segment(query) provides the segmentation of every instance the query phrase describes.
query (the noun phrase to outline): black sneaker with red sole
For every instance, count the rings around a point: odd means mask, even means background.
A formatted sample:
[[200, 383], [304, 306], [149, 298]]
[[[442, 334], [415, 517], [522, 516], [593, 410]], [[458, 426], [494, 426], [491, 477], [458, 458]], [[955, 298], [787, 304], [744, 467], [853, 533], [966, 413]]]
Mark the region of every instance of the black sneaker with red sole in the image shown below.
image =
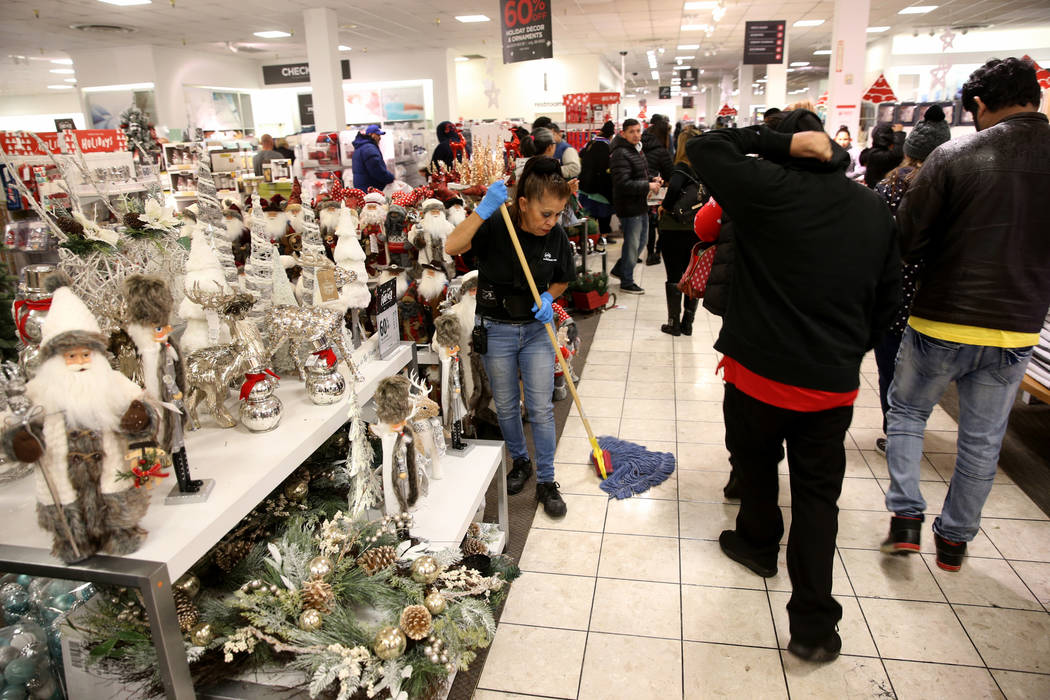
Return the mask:
[[936, 548], [936, 562], [939, 568], [951, 572], [956, 572], [960, 570], [964, 559], [967, 546], [965, 542], [953, 542], [942, 537], [935, 532], [934, 537]]
[[924, 521], [924, 516], [901, 516], [893, 515], [891, 519], [889, 534], [880, 546], [880, 551], [887, 554], [901, 555], [915, 553], [920, 551], [922, 525]]

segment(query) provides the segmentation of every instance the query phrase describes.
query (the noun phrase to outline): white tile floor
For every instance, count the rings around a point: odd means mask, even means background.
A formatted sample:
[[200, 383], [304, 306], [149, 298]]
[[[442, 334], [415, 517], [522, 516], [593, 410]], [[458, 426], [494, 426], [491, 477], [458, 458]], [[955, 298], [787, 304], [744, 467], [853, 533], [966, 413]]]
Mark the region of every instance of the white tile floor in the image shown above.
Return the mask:
[[[882, 502], [888, 476], [884, 459], [872, 449], [880, 424], [875, 366], [866, 360], [854, 425], [846, 442], [848, 465], [842, 499], [834, 591], [842, 607], [843, 657], [826, 667], [802, 663], [783, 650], [788, 642], [786, 604], [791, 591], [782, 552], [779, 575], [766, 581], [724, 557], [716, 541], [719, 531], [733, 526], [737, 507], [721, 497], [728, 469], [720, 407], [722, 390], [712, 346], [720, 320], [700, 311], [692, 337], [671, 338], [658, 330], [665, 317], [662, 267], [638, 267], [638, 282], [649, 291], [643, 297], [619, 296], [624, 308], [603, 313], [579, 388], [596, 430], [677, 454], [678, 470], [663, 486], [626, 501], [608, 501], [587, 461], [589, 450], [579, 418], [570, 418], [559, 444], [556, 470], [570, 511], [564, 521], [552, 521], [539, 510], [520, 562], [524, 575], [514, 585], [475, 696], [479, 700], [520, 697], [575, 698], [586, 700], [748, 697], [763, 698], [1050, 698], [1050, 522], [1005, 474], [998, 475], [979, 535], [961, 572], [952, 575], [936, 568], [928, 526], [921, 557], [887, 558], [876, 550], [889, 521]], [[932, 512], [939, 510], [953, 466], [954, 421], [938, 407], [931, 425], [921, 479]]]

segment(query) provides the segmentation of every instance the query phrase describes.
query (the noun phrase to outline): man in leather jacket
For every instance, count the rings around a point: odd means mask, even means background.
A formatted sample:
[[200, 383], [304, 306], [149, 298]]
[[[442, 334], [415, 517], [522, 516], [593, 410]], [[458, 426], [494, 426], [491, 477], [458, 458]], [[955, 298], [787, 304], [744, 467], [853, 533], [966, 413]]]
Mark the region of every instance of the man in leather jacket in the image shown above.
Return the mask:
[[958, 458], [941, 514], [932, 524], [940, 568], [957, 572], [963, 561], [966, 545], [978, 532], [981, 510], [990, 492], [1008, 417], [1050, 303], [1050, 222], [1044, 200], [1050, 188], [1050, 129], [1046, 115], [1039, 113], [1040, 89], [1031, 61], [1010, 58], [991, 60], [972, 74], [962, 89], [963, 107], [973, 114], [978, 133], [946, 143], [931, 154], [905, 196], [897, 214], [904, 262], [923, 262], [924, 270], [900, 349], [889, 397], [887, 461], [892, 482], [885, 501], [892, 514], [890, 532], [881, 549], [893, 555], [919, 551], [925, 505], [918, 485], [926, 421], [947, 385], [955, 380], [959, 393]]

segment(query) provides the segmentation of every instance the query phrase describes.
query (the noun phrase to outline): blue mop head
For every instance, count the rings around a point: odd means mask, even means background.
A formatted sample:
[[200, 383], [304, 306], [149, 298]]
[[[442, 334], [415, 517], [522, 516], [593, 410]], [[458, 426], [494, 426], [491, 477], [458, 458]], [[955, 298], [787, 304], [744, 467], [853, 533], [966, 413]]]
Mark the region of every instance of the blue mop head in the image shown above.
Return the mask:
[[675, 456], [671, 453], [650, 451], [639, 445], [609, 436], [602, 436], [597, 439], [600, 447], [611, 455], [612, 471], [607, 478], [600, 483], [600, 488], [612, 497], [624, 499], [643, 492], [665, 481], [675, 471]]

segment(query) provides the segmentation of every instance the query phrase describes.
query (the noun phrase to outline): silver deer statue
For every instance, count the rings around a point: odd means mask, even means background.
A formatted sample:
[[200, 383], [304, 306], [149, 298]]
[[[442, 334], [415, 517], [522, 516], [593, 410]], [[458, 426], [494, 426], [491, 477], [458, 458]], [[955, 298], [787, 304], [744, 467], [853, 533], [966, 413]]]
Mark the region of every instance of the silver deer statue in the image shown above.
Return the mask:
[[344, 315], [338, 312], [320, 307], [301, 307], [286, 305], [274, 305], [265, 314], [263, 323], [270, 333], [270, 352], [268, 358], [273, 356], [285, 342], [289, 341], [289, 351], [301, 378], [305, 381], [306, 377], [305, 365], [298, 351], [300, 345], [322, 335], [330, 339], [341, 360], [345, 362], [353, 381], [363, 381], [364, 377], [359, 371], [344, 340]]

